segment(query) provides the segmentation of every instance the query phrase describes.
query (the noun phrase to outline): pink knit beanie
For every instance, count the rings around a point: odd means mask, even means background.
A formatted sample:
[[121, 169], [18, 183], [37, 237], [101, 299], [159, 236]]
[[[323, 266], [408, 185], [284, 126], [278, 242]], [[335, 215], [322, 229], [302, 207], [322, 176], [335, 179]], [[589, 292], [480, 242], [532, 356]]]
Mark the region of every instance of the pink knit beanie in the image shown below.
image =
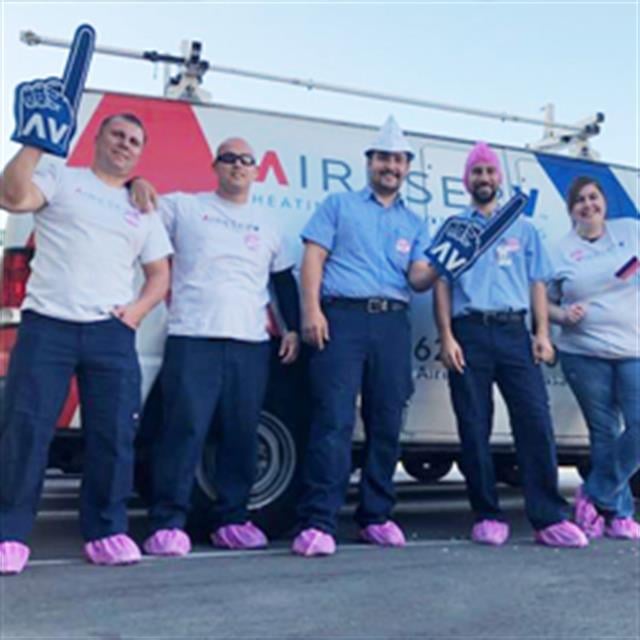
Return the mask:
[[502, 174], [498, 157], [496, 153], [484, 142], [478, 142], [471, 150], [466, 160], [463, 179], [464, 184], [468, 191], [470, 191], [469, 178], [472, 168], [477, 164], [487, 164], [494, 167], [498, 175], [498, 181], [502, 183]]

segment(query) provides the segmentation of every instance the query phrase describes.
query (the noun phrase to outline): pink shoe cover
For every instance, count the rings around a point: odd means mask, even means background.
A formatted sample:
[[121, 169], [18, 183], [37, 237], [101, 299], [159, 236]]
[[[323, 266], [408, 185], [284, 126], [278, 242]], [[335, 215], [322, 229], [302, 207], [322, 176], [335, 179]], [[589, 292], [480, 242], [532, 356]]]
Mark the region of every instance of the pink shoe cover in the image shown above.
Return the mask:
[[619, 539], [636, 540], [640, 539], [640, 524], [631, 517], [624, 517], [626, 518], [616, 517], [606, 527], [605, 532], [606, 536], [610, 538]]
[[403, 532], [397, 524], [390, 520], [382, 524], [371, 524], [361, 530], [359, 534], [360, 539], [365, 542], [381, 546], [392, 547], [404, 547], [407, 543]]
[[472, 528], [471, 537], [472, 541], [479, 544], [483, 544], [495, 546], [501, 546], [507, 541], [510, 531], [508, 524], [497, 520], [491, 520], [487, 519], [476, 523]]
[[146, 554], [160, 556], [186, 556], [191, 550], [191, 542], [189, 536], [185, 532], [180, 529], [162, 529], [157, 531], [144, 542], [143, 547]]
[[0, 543], [0, 574], [18, 574], [22, 572], [26, 565], [30, 554], [30, 548], [21, 542], [13, 541], [4, 541]]
[[594, 505], [584, 493], [583, 487], [578, 487], [575, 496], [575, 519], [576, 523], [590, 539], [596, 539], [603, 536], [605, 528], [605, 524], [604, 517], [600, 515]]
[[299, 533], [294, 540], [292, 547], [292, 553], [306, 557], [334, 555], [336, 549], [336, 544], [333, 536], [320, 530], [313, 528], [308, 528]]
[[133, 564], [141, 561], [141, 553], [135, 542], [127, 534], [117, 534], [86, 543], [84, 549], [87, 560], [93, 564], [112, 566]]
[[583, 531], [576, 525], [566, 520], [565, 520], [535, 532], [534, 537], [536, 542], [547, 546], [567, 548], [582, 548], [588, 546], [589, 542], [587, 537]]
[[252, 522], [247, 522], [243, 524], [232, 524], [220, 527], [216, 532], [211, 535], [212, 542], [215, 547], [224, 548], [232, 550], [244, 550], [265, 548], [268, 544], [268, 540], [265, 534], [256, 526]]

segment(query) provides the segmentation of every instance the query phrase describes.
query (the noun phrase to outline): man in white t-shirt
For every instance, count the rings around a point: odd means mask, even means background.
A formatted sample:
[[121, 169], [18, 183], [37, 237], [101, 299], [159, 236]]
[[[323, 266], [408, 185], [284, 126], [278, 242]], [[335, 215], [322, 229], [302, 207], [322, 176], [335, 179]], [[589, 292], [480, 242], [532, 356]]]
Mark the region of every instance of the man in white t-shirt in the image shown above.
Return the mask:
[[284, 322], [288, 329], [281, 339], [280, 356], [285, 365], [297, 358], [299, 314], [297, 286], [292, 273], [293, 261], [287, 254], [282, 237], [262, 211], [249, 202], [251, 185], [257, 174], [254, 152], [245, 140], [232, 137], [219, 146], [213, 166], [219, 184], [215, 193], [172, 194], [160, 199], [160, 212], [174, 245], [168, 336], [161, 376], [164, 405], [164, 423], [153, 444], [151, 518], [152, 534], [143, 545], [146, 552], [155, 555], [185, 555], [192, 546], [184, 529], [196, 468], [214, 415], [216, 440], [215, 483], [217, 502], [211, 521], [213, 545], [231, 549], [259, 548], [268, 545], [265, 534], [248, 520], [247, 504], [255, 476], [257, 457], [257, 428], [267, 383], [270, 347], [268, 325], [269, 285], [273, 286]]
[[[140, 550], [127, 534], [126, 504], [133, 486], [133, 445], [141, 402], [140, 373], [135, 347], [135, 330], [142, 319], [167, 293], [169, 281], [168, 257], [173, 250], [158, 214], [143, 215], [131, 206], [124, 183], [141, 156], [146, 139], [142, 123], [132, 114], [116, 114], [104, 120], [96, 137], [94, 158], [90, 168], [71, 168], [41, 160], [42, 150], [24, 146], [7, 166], [0, 180], [0, 206], [13, 213], [34, 212], [35, 249], [17, 341], [10, 360], [0, 446], [0, 573], [20, 573], [26, 564], [30, 551], [26, 543], [32, 528], [45, 472], [49, 445], [73, 375], [77, 376], [85, 444], [84, 473], [80, 503], [81, 525], [87, 559], [96, 565], [130, 564], [140, 559]], [[133, 288], [136, 262], [141, 264], [146, 280], [137, 297]]]

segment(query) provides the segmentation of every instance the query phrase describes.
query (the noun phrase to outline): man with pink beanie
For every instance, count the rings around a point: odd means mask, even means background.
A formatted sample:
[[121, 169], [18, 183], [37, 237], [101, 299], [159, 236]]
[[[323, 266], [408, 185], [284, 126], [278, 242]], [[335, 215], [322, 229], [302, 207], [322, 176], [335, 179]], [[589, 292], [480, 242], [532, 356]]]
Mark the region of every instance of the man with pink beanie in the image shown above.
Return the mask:
[[[470, 502], [476, 518], [471, 535], [473, 542], [498, 546], [507, 542], [509, 530], [499, 506], [490, 441], [493, 413], [493, 382], [497, 384], [509, 410], [518, 463], [522, 473], [527, 516], [535, 531], [535, 540], [541, 544], [557, 547], [585, 547], [589, 541], [579, 528], [567, 520], [568, 505], [558, 492], [556, 453], [547, 392], [539, 364], [550, 361], [554, 355], [549, 333], [545, 283], [553, 276], [552, 266], [537, 231], [527, 219], [519, 218], [504, 232], [491, 249], [483, 254], [471, 268], [451, 285], [443, 278], [436, 283], [435, 311], [442, 347], [442, 361], [449, 371], [449, 384], [461, 442], [461, 467], [466, 479]], [[471, 197], [471, 206], [458, 217], [475, 221], [481, 225], [487, 225], [498, 208], [498, 191], [502, 181], [500, 162], [495, 152], [484, 143], [478, 143], [472, 149], [465, 164], [464, 184]], [[527, 327], [528, 315], [536, 332], [531, 336]]]

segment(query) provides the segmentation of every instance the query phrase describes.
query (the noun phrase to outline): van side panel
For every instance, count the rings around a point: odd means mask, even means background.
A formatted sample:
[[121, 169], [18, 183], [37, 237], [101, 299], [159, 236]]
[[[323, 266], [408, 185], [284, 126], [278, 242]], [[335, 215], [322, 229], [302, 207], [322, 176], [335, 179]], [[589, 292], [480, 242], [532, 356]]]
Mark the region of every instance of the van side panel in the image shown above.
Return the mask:
[[[314, 209], [330, 193], [360, 189], [366, 183], [366, 165], [363, 152], [375, 131], [374, 127], [213, 105], [194, 105], [168, 100], [88, 91], [83, 98], [76, 140], [68, 164], [82, 167], [90, 163], [95, 131], [105, 115], [126, 111], [136, 113], [146, 124], [149, 139], [144, 157], [135, 173], [152, 181], [160, 192], [214, 190], [216, 181], [210, 167], [217, 145], [230, 136], [245, 137], [255, 149], [259, 163], [259, 175], [252, 192], [252, 200], [283, 229], [298, 261], [303, 249], [298, 235]], [[548, 244], [557, 241], [570, 227], [563, 196], [572, 178], [584, 173], [601, 178], [611, 200], [611, 215], [638, 216], [639, 170], [497, 146], [505, 173], [505, 197], [519, 188], [531, 194], [531, 207], [526, 213]], [[415, 296], [412, 312], [413, 326], [413, 367], [416, 391], [409, 406], [403, 436], [403, 443], [456, 449], [457, 439], [445, 371], [437, 360], [437, 335], [432, 317], [432, 295]], [[465, 157], [473, 142], [429, 135], [409, 134], [417, 155], [402, 194], [412, 209], [427, 220], [433, 232], [447, 217], [462, 210], [469, 202], [461, 178]], [[558, 442], [563, 445], [584, 447], [588, 441], [582, 419], [558, 367], [545, 367]], [[161, 363], [166, 310], [158, 307], [145, 321], [138, 333], [137, 344], [142, 359], [144, 394], [148, 392]], [[32, 224], [27, 216], [11, 217], [7, 230], [7, 246], [26, 244]], [[497, 397], [493, 441], [497, 444], [511, 443], [507, 413], [503, 402]], [[360, 426], [355, 440], [363, 439]], [[73, 424], [78, 426], [76, 410]]]

